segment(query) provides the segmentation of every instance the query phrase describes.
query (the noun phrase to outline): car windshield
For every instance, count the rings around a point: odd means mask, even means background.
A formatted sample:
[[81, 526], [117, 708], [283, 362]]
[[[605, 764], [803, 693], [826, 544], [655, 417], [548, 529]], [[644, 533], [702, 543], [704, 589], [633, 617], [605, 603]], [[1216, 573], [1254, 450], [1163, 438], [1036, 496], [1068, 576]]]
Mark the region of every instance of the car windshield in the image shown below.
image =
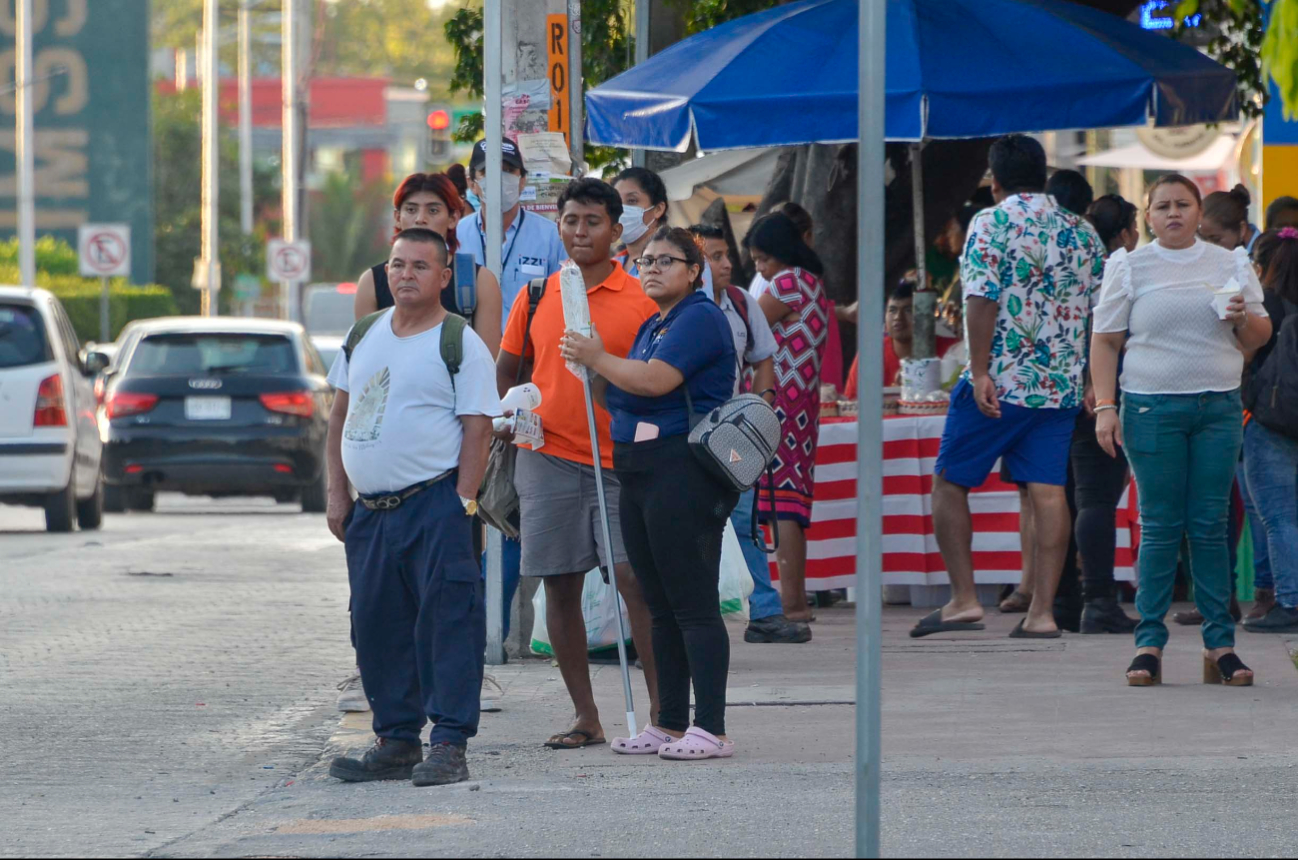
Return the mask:
[[283, 336], [252, 334], [190, 334], [161, 334], [145, 337], [133, 351], [125, 371], [130, 375], [191, 375], [233, 373], [290, 374], [299, 371], [291, 340]]
[[53, 360], [53, 353], [46, 337], [43, 321], [38, 311], [31, 306], [0, 304], [0, 368], [9, 368], [42, 363]]
[[314, 288], [307, 294], [305, 324], [307, 331], [312, 334], [345, 334], [355, 321], [354, 310], [354, 295], [350, 293], [338, 292], [336, 288]]

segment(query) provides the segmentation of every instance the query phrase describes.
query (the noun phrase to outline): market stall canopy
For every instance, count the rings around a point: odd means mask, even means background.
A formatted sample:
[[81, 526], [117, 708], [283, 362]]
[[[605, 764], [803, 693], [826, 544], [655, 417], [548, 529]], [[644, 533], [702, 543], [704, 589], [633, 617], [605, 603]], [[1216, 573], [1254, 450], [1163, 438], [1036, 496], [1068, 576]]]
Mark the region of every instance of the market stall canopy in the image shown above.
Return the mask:
[[663, 171], [660, 175], [667, 189], [669, 201], [682, 201], [693, 197], [700, 186], [705, 186], [721, 195], [761, 195], [774, 172], [780, 151], [771, 149], [748, 149], [721, 152], [687, 160], [681, 164]]
[[1171, 158], [1152, 152], [1141, 143], [1117, 147], [1078, 159], [1078, 164], [1084, 166], [1139, 169], [1154, 171], [1170, 171], [1184, 173], [1215, 173], [1229, 167], [1231, 160], [1236, 157], [1237, 139], [1232, 135], [1221, 135], [1201, 152], [1187, 158]]
[[[998, 136], [1005, 133], [1144, 125], [1150, 119], [1162, 127], [1237, 119], [1236, 75], [1192, 48], [1105, 12], [1061, 0], [887, 0], [886, 138], [897, 141]], [[857, 140], [858, 0], [806, 0], [739, 18], [683, 40], [587, 93], [587, 139], [596, 144], [674, 151], [687, 151], [692, 135], [702, 151]]]

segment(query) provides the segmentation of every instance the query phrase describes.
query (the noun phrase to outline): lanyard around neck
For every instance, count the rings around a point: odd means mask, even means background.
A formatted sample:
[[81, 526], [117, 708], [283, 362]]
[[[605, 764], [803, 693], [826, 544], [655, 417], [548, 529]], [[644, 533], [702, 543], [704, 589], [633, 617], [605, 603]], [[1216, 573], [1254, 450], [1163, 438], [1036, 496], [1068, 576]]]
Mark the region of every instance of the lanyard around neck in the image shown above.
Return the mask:
[[[510, 241], [503, 255], [501, 265], [501, 278], [504, 279], [504, 273], [508, 268], [508, 260], [521, 233], [521, 228], [526, 211], [520, 208], [513, 226], [515, 227], [515, 235]], [[484, 264], [486, 259], [485, 251], [486, 245], [486, 238], [483, 229], [483, 219], [475, 219], [475, 225], [478, 230], [483, 250]]]

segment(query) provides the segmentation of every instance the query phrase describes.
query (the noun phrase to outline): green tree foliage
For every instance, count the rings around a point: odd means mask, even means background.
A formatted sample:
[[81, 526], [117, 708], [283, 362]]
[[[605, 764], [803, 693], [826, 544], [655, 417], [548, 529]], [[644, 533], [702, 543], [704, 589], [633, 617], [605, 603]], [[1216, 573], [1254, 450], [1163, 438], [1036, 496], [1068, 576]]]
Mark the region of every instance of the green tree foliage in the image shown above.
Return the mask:
[[1287, 120], [1298, 118], [1298, 0], [1272, 0], [1271, 19], [1260, 52], [1264, 72], [1276, 83], [1284, 105], [1284, 115]]
[[320, 197], [313, 202], [309, 227], [313, 252], [313, 278], [318, 281], [351, 282], [364, 271], [387, 256], [387, 238], [376, 229], [376, 225], [390, 223], [391, 201], [386, 195], [387, 187], [372, 183], [366, 186], [354, 172], [332, 174], [326, 178]]
[[[401, 85], [409, 85], [419, 78], [427, 79], [432, 97], [444, 96], [454, 62], [450, 46], [437, 36], [453, 7], [432, 8], [426, 0], [312, 0], [314, 46], [310, 57], [314, 73], [321, 76], [354, 77], [387, 77]], [[193, 51], [202, 21], [202, 0], [156, 0], [153, 15], [153, 44]], [[280, 35], [282, 0], [250, 0], [253, 37], [253, 63], [259, 74], [278, 75], [280, 60]], [[221, 5], [221, 62], [230, 72], [237, 66], [235, 28], [239, 0], [226, 0]]]
[[[585, 86], [590, 89], [630, 67], [634, 54], [633, 16], [634, 4], [625, 0], [582, 0], [582, 66]], [[483, 97], [483, 50], [482, 45], [483, 17], [481, 0], [471, 0], [468, 4], [454, 12], [445, 23], [444, 34], [454, 53], [455, 65], [449, 84], [452, 93], [465, 93], [479, 99]], [[481, 136], [483, 128], [482, 114], [464, 116], [455, 134], [457, 141], [470, 142]], [[618, 150], [593, 146], [586, 150], [587, 161], [593, 166], [600, 166], [616, 157]]]
[[[201, 93], [193, 88], [181, 93], [154, 95], [154, 167], [156, 280], [172, 291], [177, 305], [184, 313], [196, 313], [200, 303], [199, 293], [191, 287], [194, 259], [199, 255], [201, 242]], [[229, 134], [223, 134], [220, 145], [219, 231], [223, 284], [227, 289], [239, 273], [259, 274], [264, 270], [265, 224], [251, 238], [241, 235], [237, 141]], [[273, 171], [263, 171], [254, 177], [254, 213], [275, 205], [278, 199], [278, 181]], [[230, 290], [224, 289], [221, 295], [228, 298]]]

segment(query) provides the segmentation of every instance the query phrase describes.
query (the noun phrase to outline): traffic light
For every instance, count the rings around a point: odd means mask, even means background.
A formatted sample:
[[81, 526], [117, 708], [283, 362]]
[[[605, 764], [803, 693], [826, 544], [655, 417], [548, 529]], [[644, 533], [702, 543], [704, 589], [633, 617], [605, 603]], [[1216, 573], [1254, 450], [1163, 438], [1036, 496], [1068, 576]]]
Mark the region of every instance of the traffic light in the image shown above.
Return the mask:
[[443, 107], [436, 107], [429, 111], [427, 118], [427, 124], [430, 131], [428, 157], [431, 162], [444, 162], [452, 159], [452, 119], [450, 111]]

